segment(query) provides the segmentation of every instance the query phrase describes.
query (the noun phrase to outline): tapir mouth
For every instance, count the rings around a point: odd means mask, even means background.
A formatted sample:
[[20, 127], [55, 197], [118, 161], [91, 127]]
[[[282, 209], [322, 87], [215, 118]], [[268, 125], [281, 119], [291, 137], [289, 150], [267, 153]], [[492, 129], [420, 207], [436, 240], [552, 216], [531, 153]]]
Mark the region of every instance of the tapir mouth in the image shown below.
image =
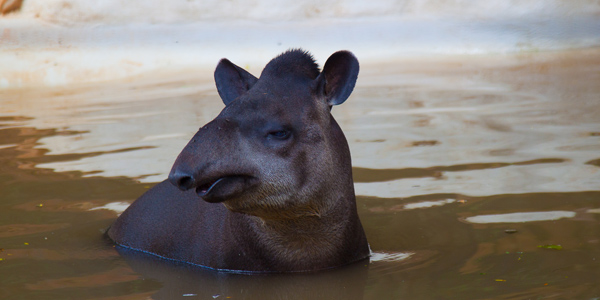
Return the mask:
[[210, 179], [199, 185], [196, 189], [197, 195], [206, 201], [214, 203], [224, 201], [242, 192], [254, 184], [251, 176], [243, 175], [232, 175], [211, 179]]
[[196, 192], [198, 195], [198, 196], [202, 197], [206, 195], [220, 182], [226, 178], [224, 177], [222, 177], [215, 180], [209, 182], [205, 184], [201, 185], [196, 188]]

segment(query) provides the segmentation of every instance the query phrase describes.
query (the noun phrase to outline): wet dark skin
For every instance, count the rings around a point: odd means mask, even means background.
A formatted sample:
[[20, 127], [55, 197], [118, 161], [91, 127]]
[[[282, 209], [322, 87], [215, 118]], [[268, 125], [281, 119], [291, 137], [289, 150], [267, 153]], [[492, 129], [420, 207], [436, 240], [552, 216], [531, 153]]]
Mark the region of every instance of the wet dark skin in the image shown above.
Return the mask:
[[177, 157], [167, 181], [159, 183], [134, 202], [109, 229], [108, 234], [117, 244], [163, 257], [220, 270], [259, 272], [291, 272], [323, 270], [349, 264], [369, 257], [369, 247], [357, 213], [348, 144], [340, 128], [330, 113], [331, 107], [343, 103], [353, 90], [359, 71], [358, 61], [351, 52], [339, 51], [330, 56], [321, 72], [311, 56], [302, 50], [290, 50], [273, 59], [265, 68], [259, 79], [225, 59], [220, 61], [215, 71], [215, 79], [218, 92], [226, 106], [216, 118], [201, 128]]

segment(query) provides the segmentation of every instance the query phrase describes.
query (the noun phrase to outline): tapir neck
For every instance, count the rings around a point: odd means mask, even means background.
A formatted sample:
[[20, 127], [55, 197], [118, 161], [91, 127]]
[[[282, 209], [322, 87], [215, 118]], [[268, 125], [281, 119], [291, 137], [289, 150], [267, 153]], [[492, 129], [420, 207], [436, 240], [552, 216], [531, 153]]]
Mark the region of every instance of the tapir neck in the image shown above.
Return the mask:
[[265, 219], [246, 215], [246, 220], [250, 223], [250, 227], [258, 239], [257, 244], [271, 261], [271, 264], [288, 268], [305, 271], [322, 269], [334, 267], [364, 258], [368, 255], [368, 247], [364, 233], [356, 212], [354, 194], [348, 198], [336, 199], [339, 204], [320, 216], [305, 216], [289, 219]]

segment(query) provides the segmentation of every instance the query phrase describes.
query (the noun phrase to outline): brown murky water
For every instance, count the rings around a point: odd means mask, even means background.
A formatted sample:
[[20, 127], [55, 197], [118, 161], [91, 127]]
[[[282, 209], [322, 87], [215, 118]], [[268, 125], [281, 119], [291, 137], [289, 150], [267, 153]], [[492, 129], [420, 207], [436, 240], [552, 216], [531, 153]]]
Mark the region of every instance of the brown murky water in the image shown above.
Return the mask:
[[216, 115], [222, 106], [210, 80], [210, 70], [184, 70], [111, 83], [66, 87], [0, 91], [0, 299], [432, 299], [600, 299], [600, 49], [582, 51], [504, 56], [473, 56], [409, 60], [380, 65], [364, 65], [354, 96], [333, 112], [346, 133], [352, 150], [359, 211], [374, 254], [370, 262], [318, 274], [253, 276], [214, 273], [117, 250], [102, 235], [120, 210], [165, 175], [176, 155], [196, 129]]

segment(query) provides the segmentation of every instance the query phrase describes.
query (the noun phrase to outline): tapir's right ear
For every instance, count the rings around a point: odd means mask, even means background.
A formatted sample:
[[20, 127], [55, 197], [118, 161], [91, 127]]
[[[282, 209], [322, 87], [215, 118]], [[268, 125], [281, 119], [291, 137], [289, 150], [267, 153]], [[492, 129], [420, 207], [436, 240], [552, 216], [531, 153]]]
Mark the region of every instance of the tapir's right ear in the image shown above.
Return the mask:
[[315, 80], [318, 94], [319, 93], [324, 97], [330, 106], [341, 104], [346, 101], [352, 92], [356, 83], [359, 71], [359, 64], [357, 59], [350, 51], [338, 51], [330, 56], [326, 62], [320, 75]]
[[214, 73], [214, 76], [217, 89], [220, 96], [225, 105], [227, 105], [240, 96], [245, 93], [256, 83], [258, 79], [248, 72], [234, 64], [225, 58], [220, 60]]

